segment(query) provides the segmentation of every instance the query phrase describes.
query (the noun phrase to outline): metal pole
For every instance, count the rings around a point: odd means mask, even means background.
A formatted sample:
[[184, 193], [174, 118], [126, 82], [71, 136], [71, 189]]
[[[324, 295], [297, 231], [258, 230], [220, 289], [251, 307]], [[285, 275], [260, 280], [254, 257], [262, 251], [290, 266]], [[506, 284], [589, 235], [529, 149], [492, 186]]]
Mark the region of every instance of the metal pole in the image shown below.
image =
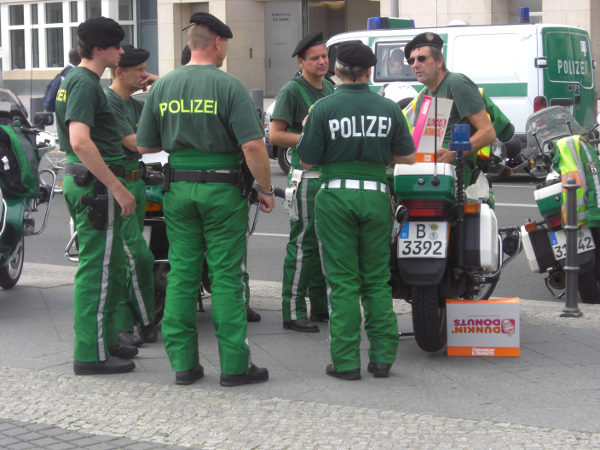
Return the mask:
[[399, 0], [390, 0], [390, 17], [399, 17]]
[[577, 206], [576, 191], [580, 186], [576, 181], [574, 177], [569, 177], [567, 183], [562, 186], [567, 190], [567, 215], [565, 228], [566, 240], [566, 263], [564, 269], [566, 276], [566, 301], [560, 317], [582, 317], [583, 314], [578, 307], [578, 270], [579, 272], [577, 253], [577, 232], [579, 228], [577, 225]]

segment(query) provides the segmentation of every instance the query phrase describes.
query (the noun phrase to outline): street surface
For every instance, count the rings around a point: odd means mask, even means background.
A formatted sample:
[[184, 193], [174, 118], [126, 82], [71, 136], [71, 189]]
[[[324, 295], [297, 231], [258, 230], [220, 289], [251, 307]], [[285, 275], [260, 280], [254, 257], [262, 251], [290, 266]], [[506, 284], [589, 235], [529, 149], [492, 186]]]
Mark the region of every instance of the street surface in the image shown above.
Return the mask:
[[[259, 213], [256, 231], [249, 241], [249, 272], [251, 279], [266, 281], [282, 282], [283, 263], [289, 230], [289, 218], [280, 199], [276, 199], [276, 207], [271, 214]], [[57, 194], [52, 204], [48, 227], [42, 234], [26, 240], [25, 262], [61, 265], [75, 267], [74, 263], [69, 262], [64, 256], [64, 249], [69, 240], [69, 217], [62, 194]], [[496, 204], [495, 211], [499, 221], [499, 226], [522, 226], [529, 218], [533, 220], [541, 219], [535, 203], [533, 194], [537, 183], [527, 175], [519, 174], [493, 186]], [[503, 297], [517, 297], [529, 299], [548, 300], [554, 298], [544, 285], [544, 275], [531, 273], [524, 251], [503, 270], [501, 278], [494, 292], [494, 296]], [[273, 186], [285, 188], [286, 178], [276, 161], [272, 161], [271, 167]], [[36, 223], [41, 224], [44, 205], [36, 216]]]

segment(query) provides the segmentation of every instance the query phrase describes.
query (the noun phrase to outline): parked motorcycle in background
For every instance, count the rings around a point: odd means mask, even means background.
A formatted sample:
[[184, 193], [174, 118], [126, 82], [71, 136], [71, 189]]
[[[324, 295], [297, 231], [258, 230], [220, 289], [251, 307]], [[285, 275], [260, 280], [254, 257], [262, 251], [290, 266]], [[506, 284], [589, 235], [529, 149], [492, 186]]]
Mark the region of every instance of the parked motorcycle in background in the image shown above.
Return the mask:
[[[28, 119], [28, 113], [19, 99], [12, 91], [0, 87], [0, 125], [6, 127], [0, 139], [0, 184], [1, 188], [0, 227], [0, 288], [9, 289], [16, 285], [21, 275], [24, 261], [25, 237], [38, 235], [44, 231], [48, 220], [51, 203], [54, 192], [55, 174], [48, 169], [41, 172], [48, 176], [51, 184], [40, 183], [39, 161], [45, 153], [54, 149], [54, 136], [44, 131], [45, 127], [53, 124], [53, 113], [35, 113], [32, 126]], [[37, 230], [33, 213], [37, 211], [40, 204], [47, 204], [43, 224]], [[30, 173], [32, 177], [24, 179], [25, 173]]]
[[[559, 299], [564, 293], [557, 292], [565, 289], [566, 240], [562, 218], [563, 192], [561, 176], [552, 170], [544, 182], [537, 186], [534, 196], [542, 219], [535, 221], [529, 220], [521, 229], [524, 249], [531, 269], [534, 273], [546, 273], [545, 284], [553, 295]], [[537, 158], [550, 167], [552, 163], [552, 155], [557, 151], [556, 141], [562, 138], [581, 135], [591, 144], [596, 144], [600, 141], [595, 138], [594, 130], [582, 128], [570, 113], [562, 107], [556, 106], [539, 111], [530, 116], [527, 122], [527, 132], [528, 146], [538, 152]], [[600, 278], [600, 228], [596, 227], [590, 228], [585, 223], [579, 228], [577, 245], [578, 257], [578, 289], [583, 303], [600, 303], [600, 289], [598, 285]], [[592, 185], [587, 189], [595, 189]]]

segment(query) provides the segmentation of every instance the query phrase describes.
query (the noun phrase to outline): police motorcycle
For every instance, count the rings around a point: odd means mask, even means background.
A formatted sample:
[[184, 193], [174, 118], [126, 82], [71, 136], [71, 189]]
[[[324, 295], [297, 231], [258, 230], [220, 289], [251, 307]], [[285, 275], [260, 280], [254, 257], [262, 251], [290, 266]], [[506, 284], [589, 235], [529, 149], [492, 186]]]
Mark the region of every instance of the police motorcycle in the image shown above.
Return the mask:
[[450, 151], [454, 151], [457, 158], [457, 166], [443, 163], [416, 163], [412, 165], [396, 165], [393, 172], [394, 228], [392, 235], [392, 254], [390, 262], [392, 294], [394, 298], [401, 298], [412, 304], [412, 321], [417, 344], [423, 351], [436, 352], [445, 347], [447, 339], [446, 299], [464, 299], [489, 300], [500, 277], [502, 267], [512, 261], [521, 250], [521, 236], [517, 227], [499, 228], [494, 211], [493, 190], [483, 170], [490, 160], [479, 161], [473, 176], [474, 184], [465, 187], [464, 171], [466, 163], [461, 152], [472, 150], [469, 138], [469, 125], [453, 125]]
[[[543, 216], [541, 220], [530, 220], [521, 227], [524, 248], [532, 273], [546, 273], [545, 284], [554, 297], [559, 298], [563, 296], [565, 287], [566, 239], [563, 229], [563, 179], [557, 172], [551, 171], [544, 182], [537, 186], [534, 195], [539, 212]], [[591, 130], [581, 127], [567, 110], [559, 106], [554, 106], [535, 113], [528, 118], [526, 129], [527, 133], [528, 147], [535, 149], [550, 167], [554, 155], [559, 151], [557, 141], [572, 136], [581, 136], [591, 145], [597, 144], [600, 140], [595, 139], [595, 127]], [[600, 289], [598, 285], [600, 278], [600, 227], [589, 227], [584, 222], [578, 231], [577, 252], [579, 270], [578, 275], [578, 289], [583, 303], [600, 303]], [[590, 170], [590, 174], [599, 172], [598, 163], [582, 164], [583, 170]], [[589, 145], [590, 156], [597, 151]], [[595, 190], [593, 185], [588, 182], [588, 190]], [[578, 183], [581, 184], [583, 174], [578, 176]]]
[[[53, 196], [56, 176], [51, 170], [44, 170], [38, 173], [40, 160], [45, 153], [54, 149], [55, 140], [51, 133], [44, 132], [45, 126], [53, 124], [53, 114], [40, 112], [34, 114], [33, 125], [28, 118], [28, 113], [18, 97], [8, 89], [0, 88], [0, 255], [0, 288], [9, 289], [16, 285], [22, 273], [24, 257], [25, 237], [42, 234], [46, 226]], [[33, 213], [37, 212], [40, 204], [46, 205], [43, 223], [37, 230]], [[52, 185], [43, 184], [40, 179], [40, 173], [46, 173], [52, 181]]]

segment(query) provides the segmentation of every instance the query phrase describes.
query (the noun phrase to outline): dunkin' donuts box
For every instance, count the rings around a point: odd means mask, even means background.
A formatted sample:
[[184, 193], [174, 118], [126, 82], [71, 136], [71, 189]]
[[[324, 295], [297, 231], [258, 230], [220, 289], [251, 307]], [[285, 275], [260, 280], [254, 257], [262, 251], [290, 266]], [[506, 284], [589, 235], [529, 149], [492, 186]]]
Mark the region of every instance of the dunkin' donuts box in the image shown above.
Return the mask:
[[520, 298], [515, 298], [483, 300], [460, 300], [446, 299], [447, 312], [448, 356], [493, 356], [516, 357], [520, 356]]

